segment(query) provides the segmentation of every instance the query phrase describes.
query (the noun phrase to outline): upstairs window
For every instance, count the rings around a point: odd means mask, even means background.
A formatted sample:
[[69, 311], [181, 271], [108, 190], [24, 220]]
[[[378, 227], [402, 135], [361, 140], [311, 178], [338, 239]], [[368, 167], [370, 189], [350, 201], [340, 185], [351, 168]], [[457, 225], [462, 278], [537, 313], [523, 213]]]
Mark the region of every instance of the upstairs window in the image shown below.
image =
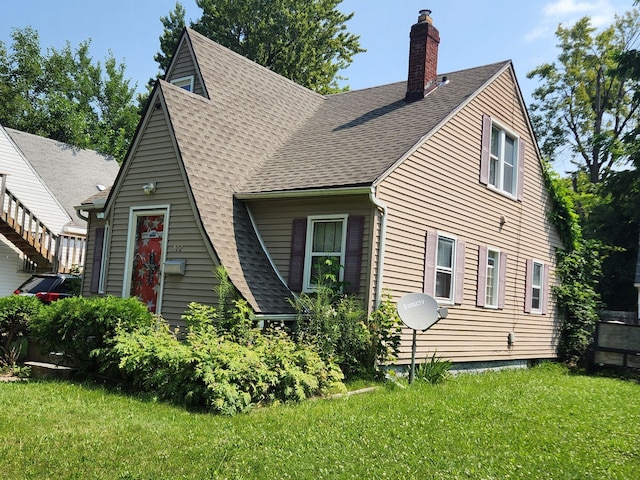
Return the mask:
[[522, 201], [524, 174], [525, 141], [515, 134], [502, 127], [488, 115], [484, 115], [482, 125], [482, 136], [480, 174], [480, 182], [504, 194]]
[[170, 84], [171, 83], [177, 86], [190, 92], [193, 92], [194, 86], [194, 78], [191, 74], [191, 76], [182, 77], [171, 80]]

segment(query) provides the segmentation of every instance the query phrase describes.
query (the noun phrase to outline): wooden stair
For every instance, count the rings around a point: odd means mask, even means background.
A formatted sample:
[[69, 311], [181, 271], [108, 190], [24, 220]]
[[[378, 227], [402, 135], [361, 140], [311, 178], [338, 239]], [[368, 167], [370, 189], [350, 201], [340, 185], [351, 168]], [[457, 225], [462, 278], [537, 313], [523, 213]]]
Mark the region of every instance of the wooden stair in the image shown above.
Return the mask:
[[[37, 265], [36, 272], [47, 272], [51, 271], [66, 272], [70, 271], [72, 267], [72, 260], [78, 258], [84, 259], [85, 237], [81, 235], [57, 235], [50, 230], [13, 194], [6, 187], [6, 176], [0, 173], [0, 233], [25, 254], [33, 264]], [[64, 252], [62, 246], [65, 245]]]

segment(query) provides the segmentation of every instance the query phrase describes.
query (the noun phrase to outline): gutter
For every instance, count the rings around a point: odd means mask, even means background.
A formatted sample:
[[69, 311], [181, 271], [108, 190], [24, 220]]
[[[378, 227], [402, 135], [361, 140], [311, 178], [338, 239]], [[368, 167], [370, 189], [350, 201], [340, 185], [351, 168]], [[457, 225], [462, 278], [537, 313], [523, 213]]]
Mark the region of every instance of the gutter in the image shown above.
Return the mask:
[[388, 211], [386, 205], [376, 197], [375, 187], [371, 187], [369, 193], [369, 197], [372, 203], [381, 212], [381, 217], [379, 234], [378, 253], [375, 292], [374, 302], [375, 308], [379, 307], [381, 301], [382, 291], [382, 284], [384, 265], [384, 257], [386, 237], [387, 215]]
[[307, 190], [289, 190], [266, 192], [239, 192], [234, 194], [235, 198], [242, 200], [258, 200], [265, 199], [288, 198], [299, 198], [321, 196], [353, 195], [362, 194], [366, 194], [370, 192], [370, 187], [347, 187], [345, 188], [309, 189]]

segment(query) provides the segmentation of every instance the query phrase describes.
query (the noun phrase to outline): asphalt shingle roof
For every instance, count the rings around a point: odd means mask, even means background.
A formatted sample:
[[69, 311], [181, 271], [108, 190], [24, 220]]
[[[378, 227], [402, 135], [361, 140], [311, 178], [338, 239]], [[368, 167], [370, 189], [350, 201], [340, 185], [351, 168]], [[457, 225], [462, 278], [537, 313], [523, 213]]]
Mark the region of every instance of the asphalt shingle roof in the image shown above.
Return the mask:
[[221, 46], [188, 28], [186, 34], [192, 46], [209, 98], [200, 97], [161, 80], [158, 87], [166, 103], [176, 140], [201, 221], [215, 251], [236, 287], [258, 313], [285, 313], [291, 310], [284, 300], [290, 293], [279, 279], [262, 249], [245, 206], [235, 194], [371, 184], [452, 112], [471, 97], [510, 62], [504, 62], [448, 74], [449, 84], [438, 88], [424, 99], [413, 103], [405, 103], [405, 82], [325, 97], [312, 92]]
[[7, 132], [38, 174], [72, 219], [70, 226], [85, 227], [85, 222], [79, 219], [75, 211], [74, 207], [81, 204], [85, 199], [99, 192], [98, 185], [108, 187], [113, 183], [119, 170], [119, 166], [115, 159], [92, 150], [82, 149], [54, 140], [6, 127]]

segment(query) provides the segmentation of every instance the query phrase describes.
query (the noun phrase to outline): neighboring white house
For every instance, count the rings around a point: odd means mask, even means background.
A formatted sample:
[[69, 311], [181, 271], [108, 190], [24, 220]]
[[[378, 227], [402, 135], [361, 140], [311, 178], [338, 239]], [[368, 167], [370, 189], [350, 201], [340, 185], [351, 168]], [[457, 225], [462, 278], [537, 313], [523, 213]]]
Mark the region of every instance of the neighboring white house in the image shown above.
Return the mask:
[[[8, 295], [36, 269], [40, 271], [56, 269], [58, 262], [49, 263], [29, 252], [26, 244], [28, 240], [45, 243], [42, 231], [49, 232], [58, 244], [58, 252], [63, 258], [61, 265], [67, 268], [73, 264], [81, 267], [84, 259], [84, 238], [86, 234], [86, 223], [75, 215], [74, 206], [89, 196], [112, 184], [120, 167], [114, 159], [90, 150], [79, 149], [64, 143], [0, 126], [0, 183], [2, 190], [0, 224], [0, 296]], [[34, 219], [42, 224], [38, 228], [34, 224]]]

